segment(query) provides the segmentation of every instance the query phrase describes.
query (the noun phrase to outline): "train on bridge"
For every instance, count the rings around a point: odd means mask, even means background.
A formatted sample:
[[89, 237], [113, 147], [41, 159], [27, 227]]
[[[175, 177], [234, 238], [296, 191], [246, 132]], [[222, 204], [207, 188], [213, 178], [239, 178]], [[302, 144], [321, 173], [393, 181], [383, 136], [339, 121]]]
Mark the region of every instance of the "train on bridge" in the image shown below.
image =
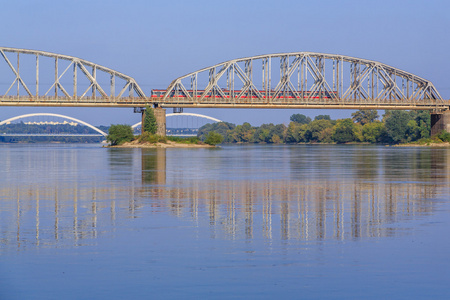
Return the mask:
[[[307, 99], [334, 99], [338, 98], [338, 91], [327, 92], [329, 91], [306, 91], [302, 92], [282, 91], [277, 92], [272, 90], [270, 91], [265, 91], [259, 90], [258, 92], [261, 96], [261, 97], [254, 91], [247, 90], [247, 91], [236, 90], [232, 91], [224, 89], [221, 93], [213, 91], [212, 90], [205, 95], [204, 98], [233, 98], [238, 97], [243, 98], [262, 98], [273, 99], [274, 97], [279, 98], [290, 98], [295, 99], [299, 97]], [[173, 98], [187, 98], [187, 93], [191, 96], [197, 95], [194, 97], [200, 98], [205, 92], [205, 90], [171, 90], [168, 97]], [[151, 89], [151, 98], [161, 98], [165, 96], [166, 90], [158, 89]]]

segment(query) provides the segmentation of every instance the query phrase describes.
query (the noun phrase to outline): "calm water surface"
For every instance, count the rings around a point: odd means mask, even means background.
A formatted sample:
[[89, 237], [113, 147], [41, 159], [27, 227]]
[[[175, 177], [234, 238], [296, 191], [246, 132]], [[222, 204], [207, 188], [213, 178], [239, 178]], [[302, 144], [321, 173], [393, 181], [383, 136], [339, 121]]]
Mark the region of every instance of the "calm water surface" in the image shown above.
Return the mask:
[[107, 149], [97, 145], [5, 145], [0, 146], [0, 299], [208, 299], [223, 298], [312, 299], [316, 298], [341, 299], [449, 299], [450, 293], [450, 149], [400, 148], [377, 146], [298, 145], [294, 146], [225, 146], [219, 149]]

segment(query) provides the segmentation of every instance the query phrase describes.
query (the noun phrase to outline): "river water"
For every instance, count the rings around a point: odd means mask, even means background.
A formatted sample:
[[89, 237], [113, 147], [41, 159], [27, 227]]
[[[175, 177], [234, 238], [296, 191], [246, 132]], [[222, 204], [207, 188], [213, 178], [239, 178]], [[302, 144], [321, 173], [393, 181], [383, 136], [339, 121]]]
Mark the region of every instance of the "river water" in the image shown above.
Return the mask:
[[293, 299], [367, 299], [449, 299], [450, 293], [450, 149], [408, 148], [350, 145], [226, 146], [216, 149], [107, 149], [99, 145], [1, 144], [0, 152], [0, 299], [222, 299], [226, 298]]

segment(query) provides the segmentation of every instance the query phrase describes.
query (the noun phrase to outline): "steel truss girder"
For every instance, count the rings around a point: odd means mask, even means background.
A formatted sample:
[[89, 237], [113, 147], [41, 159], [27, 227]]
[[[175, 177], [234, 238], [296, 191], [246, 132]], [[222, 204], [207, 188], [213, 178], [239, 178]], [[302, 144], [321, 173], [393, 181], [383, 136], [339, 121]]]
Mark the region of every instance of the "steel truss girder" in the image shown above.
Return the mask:
[[[7, 91], [0, 97], [12, 97], [10, 93], [14, 85], [17, 84], [17, 97], [20, 98], [20, 86], [22, 86], [29, 98], [39, 101], [39, 99], [53, 97], [49, 94], [54, 89], [54, 98], [64, 98], [65, 100], [77, 102], [89, 99], [90, 101], [100, 99], [112, 102], [116, 102], [122, 98], [138, 98], [147, 99], [145, 94], [133, 78], [109, 68], [75, 57], [53, 53], [42, 51], [23, 49], [0, 47], [0, 53], [6, 63], [14, 75], [13, 81]], [[21, 55], [32, 55], [36, 57], [36, 73], [35, 77], [36, 83], [36, 94], [32, 93], [20, 74], [19, 63]], [[54, 70], [55, 74], [54, 79], [44, 94], [40, 94], [40, 70], [40, 57], [45, 57], [54, 58]], [[60, 80], [72, 67], [73, 85], [73, 94], [71, 95], [63, 85]], [[98, 81], [97, 72], [107, 73], [110, 78], [110, 95], [106, 91], [108, 87]], [[79, 89], [79, 69], [88, 81], [88, 88]], [[17, 53], [17, 67], [14, 67], [6, 53]], [[120, 78], [125, 82], [119, 93], [116, 96], [116, 78]], [[68, 66], [61, 72], [58, 68], [59, 60], [64, 60], [69, 62]], [[128, 90], [130, 94], [126, 96], [123, 94]], [[63, 95], [58, 95], [59, 90]]]
[[[441, 105], [445, 102], [431, 82], [408, 72], [374, 61], [340, 55], [306, 52], [295, 52], [293, 53], [270, 54], [231, 60], [187, 74], [174, 80], [168, 87], [164, 96], [158, 101], [162, 105], [170, 105], [174, 103], [197, 106], [219, 104], [239, 105], [244, 104], [253, 105], [272, 104], [313, 105], [318, 104], [353, 105], [358, 104], [377, 105], [392, 104], [400, 105], [411, 103], [422, 105]], [[202, 89], [198, 78], [203, 73], [208, 73], [208, 81]], [[279, 62], [279, 77], [273, 73], [275, 61]], [[261, 69], [261, 76], [256, 73], [255, 65], [259, 62]], [[186, 79], [190, 79], [191, 90], [185, 86]], [[262, 79], [262, 81], [254, 80], [253, 77]], [[226, 76], [226, 83], [218, 84], [223, 81]], [[263, 86], [259, 90], [256, 86]], [[235, 86], [240, 86], [238, 91]], [[297, 78], [297, 84], [293, 83]]]

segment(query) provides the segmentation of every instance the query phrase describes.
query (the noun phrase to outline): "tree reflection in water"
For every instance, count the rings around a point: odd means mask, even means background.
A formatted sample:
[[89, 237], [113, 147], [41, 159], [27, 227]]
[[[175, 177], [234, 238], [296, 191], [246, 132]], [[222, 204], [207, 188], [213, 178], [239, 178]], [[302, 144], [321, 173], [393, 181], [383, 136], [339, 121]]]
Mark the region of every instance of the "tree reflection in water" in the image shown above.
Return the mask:
[[[433, 214], [437, 200], [447, 197], [442, 194], [448, 191], [449, 168], [447, 164], [450, 151], [443, 149], [384, 149], [380, 147], [336, 147], [322, 148], [318, 154], [318, 147], [303, 147], [300, 153], [296, 147], [280, 147], [277, 157], [266, 157], [270, 152], [253, 153], [251, 157], [239, 151], [258, 151], [231, 147], [217, 152], [205, 150], [149, 149], [108, 149], [106, 169], [89, 181], [82, 179], [70, 183], [60, 178], [77, 161], [87, 159], [80, 153], [73, 157], [66, 158], [73, 161], [64, 166], [52, 165], [55, 177], [44, 185], [31, 183], [4, 184], [0, 185], [2, 244], [20, 249], [29, 245], [50, 246], [70, 240], [76, 245], [82, 245], [102, 234], [110, 232], [125, 222], [132, 222], [132, 218], [144, 218], [150, 214], [168, 214], [210, 228], [212, 238], [285, 240], [294, 239], [309, 240], [348, 240], [364, 238], [394, 236], [406, 232], [398, 223]], [[228, 155], [227, 150], [242, 155], [241, 159]]]

